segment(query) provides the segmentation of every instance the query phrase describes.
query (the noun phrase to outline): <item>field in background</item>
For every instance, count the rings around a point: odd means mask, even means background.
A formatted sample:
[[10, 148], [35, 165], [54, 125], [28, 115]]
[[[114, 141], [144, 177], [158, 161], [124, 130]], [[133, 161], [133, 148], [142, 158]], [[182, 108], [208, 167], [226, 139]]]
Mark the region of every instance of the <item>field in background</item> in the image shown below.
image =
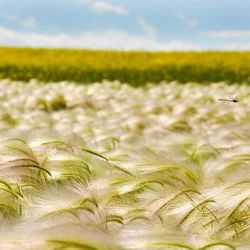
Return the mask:
[[[248, 250], [250, 245], [250, 153], [249, 149], [250, 131], [250, 87], [246, 85], [227, 85], [223, 83], [212, 84], [208, 86], [193, 84], [180, 85], [175, 83], [151, 85], [136, 88], [116, 82], [95, 83], [88, 85], [78, 85], [65, 82], [40, 85], [36, 80], [29, 83], [15, 82], [5, 80], [0, 82], [0, 220], [0, 248], [11, 250], [53, 250], [57, 249], [74, 250], [184, 250]], [[240, 103], [223, 103], [216, 99], [236, 93]]]
[[135, 85], [143, 85], [148, 82], [172, 81], [187, 82], [211, 82], [226, 81], [230, 83], [241, 82], [249, 83], [250, 79], [250, 52], [172, 52], [168, 53], [160, 52], [124, 52], [77, 50], [47, 49], [0, 48], [0, 78], [8, 78], [26, 81], [35, 78], [44, 81], [60, 81], [65, 80], [86, 83], [101, 81], [104, 79], [112, 80], [117, 80]]

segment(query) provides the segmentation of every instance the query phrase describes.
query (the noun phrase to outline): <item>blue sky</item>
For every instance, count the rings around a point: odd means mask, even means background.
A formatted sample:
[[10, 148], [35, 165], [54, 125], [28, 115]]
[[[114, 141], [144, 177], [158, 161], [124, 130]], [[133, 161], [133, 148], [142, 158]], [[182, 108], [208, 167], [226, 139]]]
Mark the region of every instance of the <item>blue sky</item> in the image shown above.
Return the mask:
[[83, 48], [102, 49], [145, 50], [250, 50], [250, 0], [124, 0], [4, 0], [0, 0], [0, 45], [16, 46], [49, 47]]

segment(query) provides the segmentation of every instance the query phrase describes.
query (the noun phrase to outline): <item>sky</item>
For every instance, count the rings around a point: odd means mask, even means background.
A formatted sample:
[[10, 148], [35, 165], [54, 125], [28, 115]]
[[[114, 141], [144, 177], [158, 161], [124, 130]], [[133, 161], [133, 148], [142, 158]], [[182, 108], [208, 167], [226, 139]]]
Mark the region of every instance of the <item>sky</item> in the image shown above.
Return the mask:
[[48, 47], [57, 48], [80, 48], [126, 50], [156, 50], [165, 51], [180, 50], [250, 50], [250, 0], [0, 0], [0, 46]]

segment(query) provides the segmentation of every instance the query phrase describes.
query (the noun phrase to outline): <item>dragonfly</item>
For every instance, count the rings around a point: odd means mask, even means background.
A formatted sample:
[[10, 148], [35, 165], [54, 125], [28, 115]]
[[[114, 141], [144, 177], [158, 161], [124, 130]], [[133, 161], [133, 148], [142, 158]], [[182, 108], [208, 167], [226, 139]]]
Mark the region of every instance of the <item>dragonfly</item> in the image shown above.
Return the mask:
[[230, 102], [236, 103], [240, 101], [234, 96], [234, 97], [229, 96], [229, 99], [224, 98], [220, 98], [217, 100], [221, 101]]

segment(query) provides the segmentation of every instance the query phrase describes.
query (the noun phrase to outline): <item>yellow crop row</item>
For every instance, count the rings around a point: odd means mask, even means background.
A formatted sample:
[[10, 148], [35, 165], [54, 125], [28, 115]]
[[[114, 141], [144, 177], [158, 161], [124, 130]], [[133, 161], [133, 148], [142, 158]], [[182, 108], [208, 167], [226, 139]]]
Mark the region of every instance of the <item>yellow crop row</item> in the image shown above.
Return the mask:
[[158, 82], [163, 80], [170, 81], [176, 80], [180, 82], [196, 81], [197, 82], [215, 82], [219, 81], [238, 82], [250, 82], [250, 52], [130, 52], [108, 51], [79, 50], [53, 49], [8, 48], [2, 47], [0, 50], [0, 78], [9, 78], [17, 80], [27, 80], [34, 78], [44, 81], [56, 81], [67, 80], [79, 82], [89, 82], [100, 81], [104, 79], [113, 80], [118, 80], [136, 85], [143, 84], [149, 82]]

